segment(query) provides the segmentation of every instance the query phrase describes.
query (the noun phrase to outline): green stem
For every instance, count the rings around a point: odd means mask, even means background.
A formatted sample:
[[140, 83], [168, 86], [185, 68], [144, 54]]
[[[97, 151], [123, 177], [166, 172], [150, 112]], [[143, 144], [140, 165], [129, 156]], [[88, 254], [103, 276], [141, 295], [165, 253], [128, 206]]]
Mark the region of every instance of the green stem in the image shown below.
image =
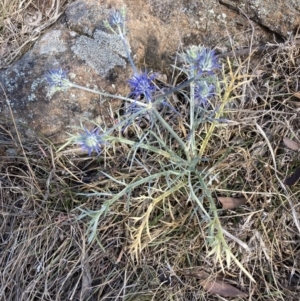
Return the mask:
[[127, 48], [127, 41], [120, 27], [121, 26], [118, 26], [119, 34], [120, 37], [122, 41], [123, 45], [124, 48], [128, 59], [130, 63], [132, 68], [133, 68], [134, 74], [137, 75], [138, 73], [138, 72], [134, 63], [130, 55], [129, 48], [128, 46]]
[[176, 133], [170, 126], [163, 118], [155, 108], [153, 108], [153, 112], [155, 116], [173, 137], [179, 144], [182, 148], [184, 151], [188, 161], [189, 161], [190, 163], [191, 159], [188, 148], [187, 148], [185, 143], [184, 142]]
[[[146, 107], [149, 105], [148, 104], [138, 101], [137, 100], [121, 96], [102, 92], [95, 90], [79, 85], [75, 84], [71, 82], [68, 82], [70, 88], [71, 87], [77, 88], [88, 92], [89, 92], [107, 97], [114, 98], [127, 101], [133, 103], [135, 103], [142, 107]], [[171, 88], [163, 94], [157, 97], [156, 101], [153, 103], [159, 103], [168, 96], [175, 92], [176, 92], [187, 86], [196, 79], [193, 77], [177, 86], [173, 88]]]
[[190, 139], [189, 145], [191, 150], [192, 156], [193, 158], [196, 154], [195, 135], [195, 129], [194, 118], [195, 110], [194, 95], [195, 83], [193, 82], [191, 82], [190, 87], [190, 136], [189, 141]]
[[112, 98], [116, 98], [122, 100], [129, 101], [127, 102], [135, 103], [142, 107], [147, 107], [147, 104], [141, 102], [134, 99], [129, 98], [120, 96], [107, 93], [103, 92], [102, 92], [88, 88], [72, 83], [71, 82], [70, 87], [72, 87], [77, 88], [86, 91], [103, 96]]
[[108, 141], [115, 141], [129, 145], [135, 147], [135, 146], [138, 147], [149, 150], [153, 152], [163, 156], [168, 159], [172, 159], [176, 161], [176, 162], [180, 162], [181, 160], [182, 159], [174, 154], [175, 153], [172, 154], [168, 152], [158, 148], [151, 146], [147, 144], [143, 144], [138, 142], [133, 141], [123, 138], [118, 137], [110, 136], [105, 135], [105, 140]]

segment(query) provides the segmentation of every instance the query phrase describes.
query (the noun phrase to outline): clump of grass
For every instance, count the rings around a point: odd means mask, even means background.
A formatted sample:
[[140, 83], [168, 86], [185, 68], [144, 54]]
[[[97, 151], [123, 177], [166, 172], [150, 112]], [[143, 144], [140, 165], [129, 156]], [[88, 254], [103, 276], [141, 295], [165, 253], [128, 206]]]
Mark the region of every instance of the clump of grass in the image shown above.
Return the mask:
[[61, 0], [46, 1], [30, 0], [26, 1], [12, 0], [2, 0], [0, 3], [0, 55], [1, 59], [0, 64], [0, 69], [6, 68], [27, 51], [28, 51], [33, 44], [43, 31], [56, 22], [64, 11], [66, 7], [72, 0]]

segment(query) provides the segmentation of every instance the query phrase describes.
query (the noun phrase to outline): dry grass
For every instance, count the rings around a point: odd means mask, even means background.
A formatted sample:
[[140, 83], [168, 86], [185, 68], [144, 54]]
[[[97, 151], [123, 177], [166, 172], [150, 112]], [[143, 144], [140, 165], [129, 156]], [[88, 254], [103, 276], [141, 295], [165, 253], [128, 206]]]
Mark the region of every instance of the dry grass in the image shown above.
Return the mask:
[[5, 68], [23, 55], [28, 50], [44, 31], [46, 29], [56, 21], [63, 12], [67, 4], [74, 0], [51, 0], [47, 1], [41, 0], [29, 0], [25, 1], [17, 0], [0, 0], [0, 58], [1, 56], [0, 65], [0, 69]]
[[[212, 277], [219, 276], [248, 294], [248, 300], [297, 300], [299, 293], [300, 271], [298, 218], [300, 214], [299, 204], [299, 183], [289, 187], [282, 185], [286, 177], [300, 165], [297, 152], [289, 150], [281, 141], [285, 136], [300, 143], [299, 116], [299, 98], [295, 93], [299, 88], [299, 52], [296, 37], [259, 55], [238, 56], [230, 60], [235, 68], [240, 67], [240, 73], [253, 76], [236, 90], [231, 102], [224, 109], [224, 115], [230, 122], [216, 126], [202, 154], [208, 160], [198, 167], [204, 169], [211, 181], [210, 188], [215, 196], [247, 197], [248, 202], [239, 208], [223, 211], [215, 198], [223, 228], [233, 236], [246, 244], [247, 249], [236, 240], [227, 236], [227, 242], [235, 255], [257, 282], [253, 284], [234, 263], [225, 272], [209, 253], [205, 220], [192, 202], [186, 199], [185, 187], [181, 187], [160, 199], [149, 215], [148, 234], [145, 229], [139, 233], [142, 221], [137, 218], [146, 214], [153, 199], [164, 194], [167, 184], [157, 180], [148, 185], [140, 185], [113, 204], [106, 216], [100, 218], [97, 229], [98, 240], [88, 246], [86, 233], [88, 220], [78, 220], [79, 208], [99, 209], [105, 198], [81, 195], [92, 192], [112, 193], [124, 190], [124, 184], [149, 176], [148, 171], [160, 171], [164, 161], [160, 156], [141, 151], [132, 154], [127, 146], [117, 144], [107, 149], [103, 157], [87, 157], [74, 151], [56, 153], [56, 148], [47, 139], [39, 138], [29, 143], [18, 138], [17, 130], [12, 121], [2, 120], [0, 128], [0, 215], [1, 221], [0, 266], [0, 300], [109, 300], [145, 301], [156, 300], [228, 300], [203, 291], [197, 276], [202, 270], [208, 272]], [[6, 56], [5, 67], [22, 52], [11, 39], [7, 42], [8, 47], [15, 50], [14, 54]], [[210, 123], [204, 123], [197, 133], [200, 146], [208, 134]], [[179, 135], [185, 136], [184, 124], [174, 120]], [[136, 256], [137, 235], [140, 235], [139, 252]], [[185, 107], [178, 102], [178, 107], [184, 117]], [[141, 135], [136, 128], [127, 135]], [[120, 182], [111, 181], [105, 174], [112, 176]], [[176, 177], [170, 176], [169, 180], [176, 184]], [[34, 9], [38, 1], [30, 1]], [[12, 13], [6, 9], [6, 15]]]

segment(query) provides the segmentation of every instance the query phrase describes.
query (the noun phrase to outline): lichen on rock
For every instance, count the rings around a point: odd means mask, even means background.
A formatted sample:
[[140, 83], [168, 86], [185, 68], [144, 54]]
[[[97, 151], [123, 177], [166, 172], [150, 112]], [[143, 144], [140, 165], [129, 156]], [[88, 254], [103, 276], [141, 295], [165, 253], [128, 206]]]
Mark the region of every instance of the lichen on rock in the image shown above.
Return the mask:
[[61, 30], [54, 30], [47, 32], [41, 39], [39, 45], [40, 50], [40, 54], [51, 54], [55, 53], [64, 52], [68, 49], [67, 48], [64, 42], [60, 37], [61, 37]]
[[111, 34], [108, 34], [100, 30], [96, 30], [94, 34], [93, 39], [83, 35], [77, 38], [75, 44], [71, 48], [74, 53], [80, 58], [86, 61], [88, 65], [94, 69], [99, 75], [106, 75], [108, 71], [112, 69], [116, 66], [126, 67], [126, 63], [125, 59], [126, 55], [123, 44], [119, 36]]

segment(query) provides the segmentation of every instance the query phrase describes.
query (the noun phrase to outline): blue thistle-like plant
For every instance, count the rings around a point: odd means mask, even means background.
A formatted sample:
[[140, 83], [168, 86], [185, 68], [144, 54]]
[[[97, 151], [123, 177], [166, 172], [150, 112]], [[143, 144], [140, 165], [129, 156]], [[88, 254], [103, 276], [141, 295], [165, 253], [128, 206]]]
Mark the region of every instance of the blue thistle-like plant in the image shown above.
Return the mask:
[[133, 76], [128, 82], [130, 86], [131, 90], [131, 96], [135, 98], [136, 100], [141, 98], [143, 97], [146, 99], [147, 103], [151, 103], [153, 95], [154, 94], [156, 90], [156, 86], [153, 84], [153, 80], [157, 77], [157, 74], [148, 75], [146, 71], [144, 73], [136, 74], [133, 75]]
[[208, 104], [208, 99], [214, 95], [215, 90], [215, 86], [212, 84], [208, 84], [207, 81], [201, 80], [203, 81], [197, 81], [195, 84], [194, 95], [195, 103], [197, 106], [206, 107]]
[[[120, 9], [121, 10], [115, 9], [110, 13], [109, 19], [104, 21], [104, 23], [105, 27], [112, 31], [114, 33], [118, 35], [122, 38], [124, 39], [124, 37], [126, 33], [125, 27], [126, 17], [126, 10], [125, 6]], [[118, 28], [117, 32], [113, 29], [115, 28]]]
[[56, 69], [50, 70], [46, 76], [47, 79], [50, 86], [54, 86], [59, 87], [63, 89], [66, 89], [73, 85], [72, 84], [67, 77], [67, 72], [63, 70], [60, 68], [61, 69]]
[[84, 133], [80, 134], [79, 134], [75, 137], [74, 142], [82, 147], [82, 149], [88, 151], [89, 157], [94, 150], [98, 155], [101, 151], [101, 146], [105, 143], [102, 137], [102, 135], [100, 135], [100, 128], [96, 128], [93, 130], [89, 131], [88, 129], [84, 128]]
[[202, 74], [212, 74], [214, 69], [218, 69], [221, 67], [220, 66], [217, 61], [217, 58], [214, 51], [204, 47], [200, 46], [191, 46], [183, 56], [184, 59], [187, 65], [184, 69], [185, 72], [191, 77], [198, 75], [198, 76]]
[[47, 81], [49, 85], [49, 94], [51, 95], [58, 91], [66, 90], [71, 87], [73, 85], [67, 77], [67, 72], [61, 69], [61, 68], [59, 69], [54, 69], [49, 71], [46, 76]]
[[120, 10], [116, 9], [110, 14], [109, 21], [110, 26], [120, 26], [122, 28], [124, 27], [126, 16], [126, 12], [125, 8], [123, 8]]

